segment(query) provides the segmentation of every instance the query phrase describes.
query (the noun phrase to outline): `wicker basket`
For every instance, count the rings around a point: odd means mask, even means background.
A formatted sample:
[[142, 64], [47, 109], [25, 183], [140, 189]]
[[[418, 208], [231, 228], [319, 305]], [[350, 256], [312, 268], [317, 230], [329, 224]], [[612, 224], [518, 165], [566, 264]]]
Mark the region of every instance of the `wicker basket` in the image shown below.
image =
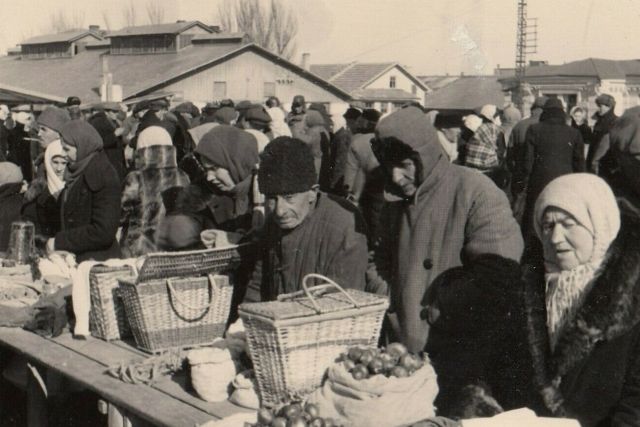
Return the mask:
[[90, 329], [93, 336], [106, 340], [111, 340], [120, 339], [131, 335], [131, 331], [126, 316], [124, 305], [118, 291], [118, 279], [128, 277], [134, 274], [134, 269], [129, 266], [122, 266], [114, 267], [102, 265], [95, 265], [90, 272], [90, 296], [91, 300], [90, 321]]
[[[349, 289], [345, 291], [336, 283], [321, 275], [311, 274], [303, 278], [303, 291], [280, 296], [278, 301], [259, 303], [247, 303], [240, 305], [239, 312], [246, 328], [247, 338], [257, 380], [262, 406], [273, 407], [295, 400], [300, 400], [320, 386], [326, 370], [342, 352], [353, 345], [376, 346], [378, 341], [383, 317], [389, 303], [386, 297]], [[330, 283], [309, 288], [306, 281], [314, 277]]]
[[119, 279], [120, 287], [130, 325], [138, 348], [145, 351], [152, 353], [174, 348], [184, 348], [208, 344], [223, 335], [229, 314], [233, 290], [228, 276], [211, 275], [203, 277], [157, 279], [136, 283], [135, 278]]

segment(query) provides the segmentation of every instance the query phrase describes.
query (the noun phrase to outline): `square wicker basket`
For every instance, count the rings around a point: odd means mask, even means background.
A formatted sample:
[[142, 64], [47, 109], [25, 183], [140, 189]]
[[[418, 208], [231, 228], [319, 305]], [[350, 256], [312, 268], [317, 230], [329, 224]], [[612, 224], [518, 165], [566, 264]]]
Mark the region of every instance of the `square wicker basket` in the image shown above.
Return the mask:
[[[326, 370], [342, 352], [353, 345], [373, 346], [377, 345], [384, 313], [388, 307], [388, 301], [386, 297], [349, 289], [345, 290], [331, 280], [319, 275], [311, 274], [303, 279], [303, 291], [280, 296], [278, 301], [242, 304], [239, 308], [239, 313], [245, 325], [249, 349], [254, 366], [262, 406], [275, 407], [293, 400], [300, 400], [320, 386]], [[305, 282], [311, 278], [320, 278], [330, 283], [308, 288]]]
[[134, 269], [129, 266], [114, 266], [96, 265], [91, 269], [89, 277], [91, 306], [90, 315], [90, 331], [93, 336], [106, 340], [117, 340], [131, 335], [131, 331], [127, 319], [123, 302], [120, 296], [118, 286], [118, 279], [129, 277], [134, 273]]

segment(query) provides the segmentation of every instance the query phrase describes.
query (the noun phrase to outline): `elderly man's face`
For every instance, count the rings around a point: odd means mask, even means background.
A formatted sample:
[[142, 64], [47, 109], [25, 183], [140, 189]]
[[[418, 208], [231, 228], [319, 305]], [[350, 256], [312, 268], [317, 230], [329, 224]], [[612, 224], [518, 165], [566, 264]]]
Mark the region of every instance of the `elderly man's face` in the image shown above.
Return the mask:
[[311, 211], [317, 199], [317, 191], [314, 187], [314, 189], [304, 192], [285, 195], [276, 195], [268, 197], [266, 203], [267, 210], [273, 217], [276, 223], [281, 229], [288, 230], [294, 229], [301, 224]]
[[413, 196], [417, 189], [418, 184], [416, 174], [417, 170], [414, 161], [410, 159], [405, 159], [400, 164], [390, 165], [391, 180], [402, 192], [406, 196]]
[[43, 125], [39, 125], [38, 135], [40, 139], [40, 144], [43, 149], [47, 147], [50, 143], [60, 138], [60, 134], [52, 129], [48, 127]]

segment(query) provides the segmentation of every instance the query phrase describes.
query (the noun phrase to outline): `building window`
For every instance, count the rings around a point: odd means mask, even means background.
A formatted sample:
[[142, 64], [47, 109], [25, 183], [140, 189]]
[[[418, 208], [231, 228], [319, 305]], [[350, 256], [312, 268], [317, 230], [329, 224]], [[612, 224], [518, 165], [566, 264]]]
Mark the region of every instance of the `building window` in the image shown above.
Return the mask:
[[219, 100], [225, 98], [227, 93], [227, 87], [226, 82], [214, 82], [213, 93], [213, 99], [215, 100]]
[[417, 87], [414, 83], [411, 88], [411, 91], [413, 95], [416, 95], [417, 93]]
[[273, 82], [264, 82], [264, 87], [263, 89], [264, 93], [264, 97], [267, 97], [276, 96], [276, 84]]
[[365, 108], [373, 108], [373, 105], [375, 105], [371, 102], [365, 102]]
[[396, 78], [395, 76], [391, 76], [389, 82], [389, 87], [391, 88], [395, 88], [396, 86]]
[[380, 111], [383, 115], [384, 114], [388, 112], [388, 103], [386, 102], [381, 102], [380, 105]]

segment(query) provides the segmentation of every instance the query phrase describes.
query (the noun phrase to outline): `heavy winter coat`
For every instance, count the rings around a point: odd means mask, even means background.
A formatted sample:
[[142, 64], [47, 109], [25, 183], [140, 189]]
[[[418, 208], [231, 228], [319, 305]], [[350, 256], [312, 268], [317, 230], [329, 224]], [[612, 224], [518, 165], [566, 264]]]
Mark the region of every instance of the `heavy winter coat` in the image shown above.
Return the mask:
[[362, 219], [357, 209], [344, 200], [320, 193], [315, 207], [300, 225], [292, 230], [283, 231], [271, 220], [267, 219], [261, 259], [262, 275], [261, 296], [263, 301], [276, 299], [278, 295], [301, 290], [303, 276], [310, 273], [319, 273], [332, 279], [345, 288], [365, 290], [365, 274], [367, 266], [367, 240]]
[[585, 298], [583, 305], [561, 334], [554, 352], [550, 351], [549, 338], [546, 322], [545, 293], [544, 278], [534, 274], [529, 275], [525, 288], [525, 296], [529, 343], [533, 360], [534, 380], [543, 404], [538, 412], [562, 417], [577, 418], [583, 427], [620, 426], [637, 426], [640, 419], [640, 243], [640, 220], [637, 216], [623, 214], [621, 228], [616, 239], [611, 245], [600, 268], [593, 279], [594, 283]]
[[609, 169], [614, 166], [610, 162], [614, 161], [611, 156], [606, 156], [608, 149], [603, 150], [601, 146], [605, 137], [614, 126], [618, 118], [615, 114], [613, 107], [603, 116], [598, 116], [593, 128], [592, 137], [592, 142], [589, 146], [589, 149], [587, 157], [587, 165], [590, 171], [594, 172], [598, 170], [599, 167], [604, 169], [605, 173], [609, 172]]
[[526, 153], [526, 135], [530, 126], [539, 122], [542, 109], [538, 108], [533, 111], [531, 116], [518, 122], [512, 130], [507, 146], [507, 163], [511, 176], [511, 193], [515, 196], [521, 193], [525, 189], [526, 169], [525, 171]]
[[163, 146], [157, 145], [136, 150], [136, 170], [126, 176], [121, 200], [122, 206], [121, 223], [123, 227], [122, 237], [120, 243], [124, 257], [138, 257], [158, 250], [157, 243], [158, 227], [165, 215], [165, 209], [162, 198], [162, 192], [170, 188], [187, 186], [189, 182], [187, 175], [177, 167], [176, 156], [176, 149], [172, 146]]
[[12, 222], [21, 220], [20, 213], [23, 200], [23, 195], [19, 192], [21, 191], [22, 183], [11, 183], [0, 186], [0, 252], [6, 252], [9, 242]]
[[432, 133], [410, 137], [418, 134], [407, 129], [406, 123], [399, 121], [393, 124], [392, 115], [379, 123], [376, 133], [379, 138], [400, 133], [408, 141], [403, 141], [414, 153], [412, 158], [418, 170], [422, 170], [422, 180], [415, 194], [407, 200], [389, 201], [383, 208], [380, 222], [386, 229], [376, 250], [376, 272], [370, 272], [370, 280], [375, 283], [382, 281], [390, 288], [391, 300], [391, 311], [395, 311], [398, 321], [397, 333], [402, 342], [412, 351], [416, 352], [424, 349], [429, 333], [429, 326], [423, 309], [425, 295], [435, 278], [449, 269], [461, 266], [464, 260], [472, 260], [483, 254], [494, 254], [509, 259], [519, 261], [523, 248], [523, 241], [505, 195], [491, 180], [479, 172], [449, 163], [438, 141], [435, 129], [431, 128]]
[[121, 182], [123, 181], [126, 174], [126, 170], [124, 154], [124, 150], [121, 138], [115, 135], [115, 132], [117, 125], [111, 121], [104, 111], [100, 111], [92, 116], [88, 121], [98, 132], [102, 139], [104, 151], [109, 160], [116, 171]]
[[60, 214], [60, 198], [56, 199], [50, 193], [48, 189], [46, 179], [38, 178], [32, 182], [24, 196], [24, 203], [22, 209], [22, 215], [23, 219], [34, 222], [37, 234], [48, 238], [53, 237], [61, 229]]
[[121, 190], [120, 181], [115, 170], [104, 153], [98, 152], [93, 158], [82, 174], [74, 182], [70, 188], [65, 188], [60, 196], [62, 201], [61, 214], [62, 221], [60, 230], [55, 236], [55, 249], [68, 251], [74, 253], [78, 262], [91, 259], [99, 261], [120, 257], [120, 251], [116, 236], [121, 208], [120, 194]]

